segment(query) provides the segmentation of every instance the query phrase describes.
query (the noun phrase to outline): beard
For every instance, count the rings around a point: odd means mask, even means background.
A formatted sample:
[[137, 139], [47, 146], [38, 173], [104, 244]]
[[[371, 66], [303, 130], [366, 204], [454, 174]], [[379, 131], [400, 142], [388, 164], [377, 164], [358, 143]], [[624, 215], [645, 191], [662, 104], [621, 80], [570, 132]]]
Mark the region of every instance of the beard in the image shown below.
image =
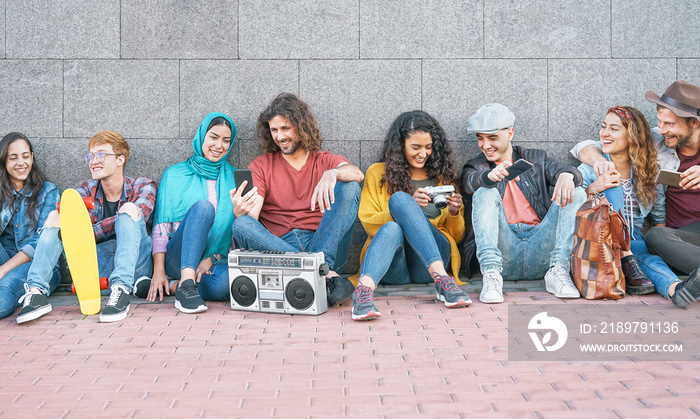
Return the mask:
[[688, 144], [689, 144], [692, 138], [692, 134], [693, 133], [689, 132], [684, 135], [677, 135], [673, 137], [677, 141], [675, 145], [671, 146], [668, 147], [676, 149], [683, 147]]
[[299, 149], [300, 142], [292, 142], [292, 143], [291, 147], [287, 150], [285, 150], [280, 147], [280, 151], [285, 155], [290, 155], [297, 151], [298, 147]]

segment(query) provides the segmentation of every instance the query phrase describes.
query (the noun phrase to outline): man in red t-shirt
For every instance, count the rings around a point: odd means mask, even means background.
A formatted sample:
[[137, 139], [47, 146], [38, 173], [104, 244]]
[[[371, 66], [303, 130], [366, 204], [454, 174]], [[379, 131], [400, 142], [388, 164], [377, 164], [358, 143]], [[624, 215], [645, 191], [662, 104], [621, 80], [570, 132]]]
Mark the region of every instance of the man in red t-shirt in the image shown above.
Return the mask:
[[364, 177], [362, 171], [342, 156], [321, 150], [322, 140], [315, 117], [306, 103], [291, 93], [282, 93], [276, 97], [260, 115], [257, 122], [257, 134], [263, 140], [262, 147], [265, 153], [254, 160], [249, 166], [252, 172], [254, 188], [242, 197], [243, 183], [231, 192], [234, 209], [233, 235], [238, 245], [245, 249], [299, 252], [323, 252], [331, 270], [327, 278], [328, 306], [336, 305], [353, 295], [354, 287], [347, 278], [338, 275], [345, 263], [359, 204], [360, 184]]

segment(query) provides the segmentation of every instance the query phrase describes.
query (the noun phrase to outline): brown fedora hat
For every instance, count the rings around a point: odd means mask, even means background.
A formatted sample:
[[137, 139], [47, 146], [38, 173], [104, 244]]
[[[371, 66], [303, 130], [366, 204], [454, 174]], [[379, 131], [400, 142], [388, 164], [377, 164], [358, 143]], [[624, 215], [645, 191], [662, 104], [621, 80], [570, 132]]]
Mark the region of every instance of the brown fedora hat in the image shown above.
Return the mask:
[[700, 87], [691, 84], [683, 80], [677, 80], [668, 87], [661, 97], [655, 92], [650, 90], [645, 93], [645, 99], [669, 109], [676, 115], [680, 117], [690, 118], [694, 118], [700, 121]]

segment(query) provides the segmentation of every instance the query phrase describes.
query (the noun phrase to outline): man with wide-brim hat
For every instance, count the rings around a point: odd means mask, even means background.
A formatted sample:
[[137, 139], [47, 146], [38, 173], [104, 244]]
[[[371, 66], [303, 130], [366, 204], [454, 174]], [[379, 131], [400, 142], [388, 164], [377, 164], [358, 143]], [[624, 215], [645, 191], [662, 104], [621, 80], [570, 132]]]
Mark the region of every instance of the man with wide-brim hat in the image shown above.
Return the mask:
[[[664, 186], [662, 191], [665, 195], [666, 211], [666, 223], [655, 226], [645, 235], [645, 242], [651, 253], [657, 254], [676, 270], [689, 275], [685, 281], [673, 283], [667, 293], [675, 305], [684, 308], [700, 297], [700, 275], [698, 275], [698, 262], [700, 258], [700, 88], [683, 80], [678, 80], [671, 84], [661, 96], [652, 90], [645, 92], [645, 98], [657, 105], [658, 127], [651, 130], [658, 153], [657, 158], [658, 168], [681, 173], [680, 187]], [[588, 147], [594, 142], [581, 142], [570, 151], [583, 162], [594, 166], [597, 175], [608, 170], [602, 154], [596, 147]]]
[[[664, 143], [657, 144], [660, 168], [680, 172], [681, 176], [680, 187], [666, 186], [666, 226], [658, 226], [651, 229], [645, 237], [645, 242], [650, 251], [662, 257], [669, 265], [690, 276], [673, 290], [669, 290], [669, 294], [674, 293], [671, 297], [675, 304], [684, 307], [700, 297], [700, 278], [698, 274], [698, 260], [700, 260], [700, 88], [683, 80], [678, 80], [668, 87], [661, 97], [653, 91], [646, 91], [645, 99], [657, 104], [657, 115], [659, 132], [663, 137]], [[662, 159], [666, 160], [664, 165], [660, 163]]]

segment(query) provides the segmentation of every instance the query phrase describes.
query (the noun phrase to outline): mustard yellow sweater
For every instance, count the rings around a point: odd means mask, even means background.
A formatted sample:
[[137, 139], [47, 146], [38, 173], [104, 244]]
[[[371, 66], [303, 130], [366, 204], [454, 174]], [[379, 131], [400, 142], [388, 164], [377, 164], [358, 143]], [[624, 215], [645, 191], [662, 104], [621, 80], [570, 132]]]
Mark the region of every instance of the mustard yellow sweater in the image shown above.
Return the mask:
[[[375, 163], [367, 170], [362, 191], [358, 214], [360, 220], [368, 236], [361, 253], [360, 262], [361, 264], [370, 242], [379, 229], [386, 223], [393, 220], [389, 211], [389, 200], [390, 196], [385, 185], [379, 186], [384, 173], [384, 163]], [[458, 277], [461, 261], [457, 243], [462, 240], [465, 232], [465, 227], [462, 207], [457, 215], [452, 216], [447, 208], [442, 210], [441, 215], [429, 221], [449, 240], [451, 248], [451, 271], [458, 284], [465, 284]]]

